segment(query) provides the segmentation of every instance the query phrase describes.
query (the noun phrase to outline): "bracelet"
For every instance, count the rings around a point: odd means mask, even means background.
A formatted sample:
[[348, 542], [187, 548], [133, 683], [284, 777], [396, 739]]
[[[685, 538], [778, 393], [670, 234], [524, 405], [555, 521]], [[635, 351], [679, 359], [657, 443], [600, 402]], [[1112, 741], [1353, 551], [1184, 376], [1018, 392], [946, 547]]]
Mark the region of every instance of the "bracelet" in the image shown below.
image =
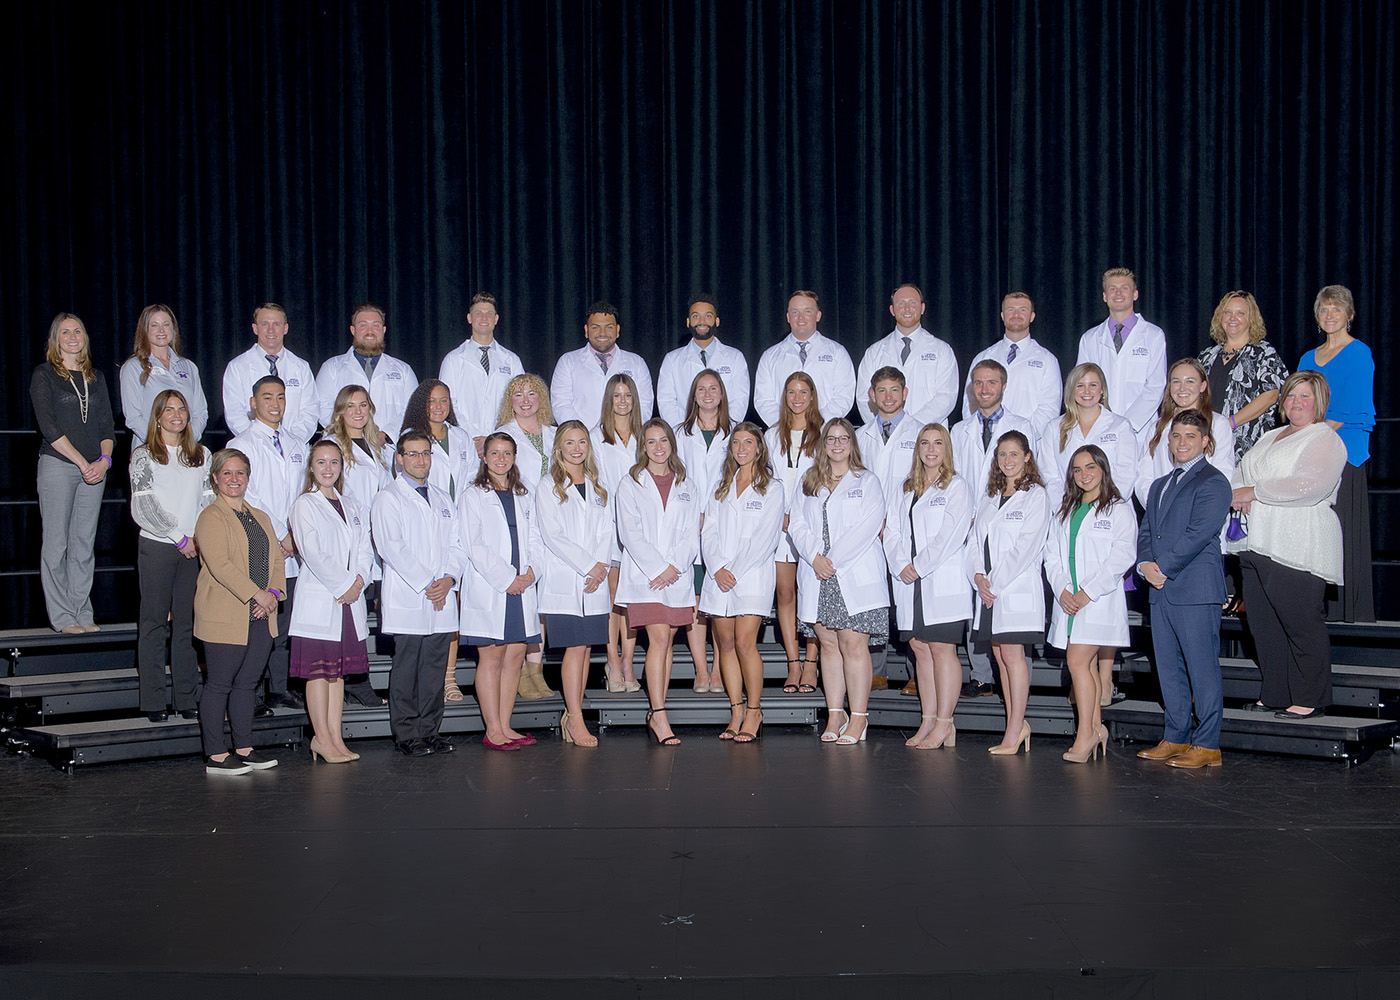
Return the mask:
[[265, 589], [267, 589], [269, 593], [273, 594], [279, 601], [283, 600], [284, 594], [280, 591], [274, 588], [269, 587]]
[[1232, 430], [1237, 428], [1236, 419], [1234, 413], [1229, 417]]
[[189, 536], [184, 535], [179, 542], [175, 543], [177, 549], [182, 551], [188, 544], [190, 540]]
[[100, 460], [105, 460], [110, 468], [112, 465], [112, 459], [110, 455], [104, 454], [99, 456]]

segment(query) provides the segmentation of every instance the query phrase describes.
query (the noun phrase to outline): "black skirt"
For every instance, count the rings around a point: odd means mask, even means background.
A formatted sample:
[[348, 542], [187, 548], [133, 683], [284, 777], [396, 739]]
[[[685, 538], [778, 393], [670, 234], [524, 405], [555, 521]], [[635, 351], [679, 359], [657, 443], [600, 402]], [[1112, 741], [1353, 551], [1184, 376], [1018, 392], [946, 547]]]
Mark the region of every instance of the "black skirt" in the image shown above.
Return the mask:
[[969, 621], [963, 620], [931, 624], [925, 624], [923, 617], [923, 605], [921, 591], [922, 580], [918, 580], [914, 583], [913, 604], [914, 621], [912, 630], [901, 630], [899, 634], [900, 640], [906, 643], [913, 639], [931, 643], [944, 643], [957, 644], [963, 642], [967, 627]]
[[1343, 585], [1327, 587], [1326, 620], [1333, 621], [1370, 623], [1375, 621], [1368, 481], [1366, 465], [1354, 466], [1348, 463], [1343, 468], [1335, 510], [1341, 525], [1343, 540]]
[[606, 646], [608, 639], [608, 614], [578, 616], [574, 615], [550, 613], [546, 617], [545, 637], [547, 646], [554, 649], [565, 649], [583, 646]]

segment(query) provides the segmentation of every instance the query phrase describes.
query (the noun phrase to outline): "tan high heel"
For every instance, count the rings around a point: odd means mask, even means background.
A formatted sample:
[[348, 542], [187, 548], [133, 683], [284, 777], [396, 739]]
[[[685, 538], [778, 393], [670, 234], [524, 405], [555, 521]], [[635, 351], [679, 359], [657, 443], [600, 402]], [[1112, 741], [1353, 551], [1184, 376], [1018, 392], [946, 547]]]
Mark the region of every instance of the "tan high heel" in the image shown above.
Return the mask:
[[998, 745], [989, 748], [988, 753], [995, 755], [1017, 755], [1023, 742], [1025, 744], [1027, 755], [1030, 751], [1031, 730], [1028, 721], [1023, 720], [1021, 731], [1015, 744], [1009, 748]]
[[1105, 758], [1107, 757], [1107, 745], [1109, 738], [1109, 732], [1106, 726], [1100, 723], [1097, 729], [1098, 744]]
[[564, 743], [584, 747], [594, 747], [598, 746], [598, 740], [590, 734], [591, 742], [576, 740], [570, 732], [567, 725], [570, 717], [568, 712], [566, 711], [561, 714], [560, 725], [561, 736]]
[[1077, 752], [1072, 749], [1064, 752], [1061, 757], [1066, 761], [1079, 764], [1090, 762], [1096, 758], [1101, 746], [1097, 738], [1097, 733], [1096, 731], [1094, 741], [1086, 751]]
[[953, 717], [944, 718], [933, 715], [935, 722], [947, 722], [950, 726], [950, 731], [944, 739], [935, 743], [922, 743], [914, 745], [916, 749], [937, 749], [945, 747], [950, 748], [954, 748], [956, 744], [956, 729], [954, 724]]
[[[906, 740], [905, 746], [913, 748], [926, 748], [917, 742], [915, 737], [912, 737]], [[921, 714], [921, 720], [937, 719], [935, 715]]]
[[345, 763], [349, 762], [353, 759], [358, 759], [358, 755], [350, 756], [334, 755], [328, 754], [313, 736], [309, 743], [311, 755], [314, 763], [318, 758], [327, 763]]

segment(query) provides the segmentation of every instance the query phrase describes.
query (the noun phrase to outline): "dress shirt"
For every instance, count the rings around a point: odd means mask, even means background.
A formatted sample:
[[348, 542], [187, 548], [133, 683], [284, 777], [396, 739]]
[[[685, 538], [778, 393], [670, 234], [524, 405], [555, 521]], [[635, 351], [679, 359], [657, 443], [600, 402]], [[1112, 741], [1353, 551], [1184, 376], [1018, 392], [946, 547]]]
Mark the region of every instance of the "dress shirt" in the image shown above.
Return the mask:
[[[935, 422], [946, 424], [956, 405], [959, 382], [958, 362], [952, 346], [920, 327], [910, 334], [910, 350], [907, 361], [901, 361], [904, 347], [903, 335], [899, 329], [876, 341], [865, 351], [856, 376], [856, 389], [862, 421], [869, 422], [876, 416], [869, 397], [872, 375], [882, 367], [895, 367], [904, 373], [908, 390], [905, 407], [921, 424]], [[827, 416], [840, 415], [827, 412], [823, 406], [823, 414]]]
[[801, 356], [801, 341], [791, 333], [762, 353], [755, 377], [753, 404], [759, 416], [767, 426], [777, 425], [784, 383], [793, 372], [801, 370], [810, 375], [817, 388], [819, 408], [825, 419], [847, 416], [855, 401], [856, 391], [855, 369], [848, 352], [842, 345], [818, 331], [805, 341], [807, 357], [804, 365]]

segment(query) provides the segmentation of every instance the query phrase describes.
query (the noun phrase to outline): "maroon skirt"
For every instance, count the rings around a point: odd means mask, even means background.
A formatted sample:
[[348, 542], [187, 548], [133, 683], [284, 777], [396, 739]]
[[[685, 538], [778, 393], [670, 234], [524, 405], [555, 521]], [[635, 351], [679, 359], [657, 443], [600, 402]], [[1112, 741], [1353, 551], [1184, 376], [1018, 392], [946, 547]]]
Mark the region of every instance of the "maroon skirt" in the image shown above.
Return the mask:
[[341, 639], [332, 640], [292, 636], [290, 642], [290, 676], [308, 680], [338, 680], [349, 674], [363, 674], [368, 673], [367, 645], [365, 640], [357, 638], [351, 607], [348, 603], [342, 606]]
[[694, 607], [673, 608], [659, 602], [636, 602], [626, 605], [628, 628], [642, 628], [654, 624], [664, 624], [676, 627], [684, 627], [693, 623], [695, 611]]

